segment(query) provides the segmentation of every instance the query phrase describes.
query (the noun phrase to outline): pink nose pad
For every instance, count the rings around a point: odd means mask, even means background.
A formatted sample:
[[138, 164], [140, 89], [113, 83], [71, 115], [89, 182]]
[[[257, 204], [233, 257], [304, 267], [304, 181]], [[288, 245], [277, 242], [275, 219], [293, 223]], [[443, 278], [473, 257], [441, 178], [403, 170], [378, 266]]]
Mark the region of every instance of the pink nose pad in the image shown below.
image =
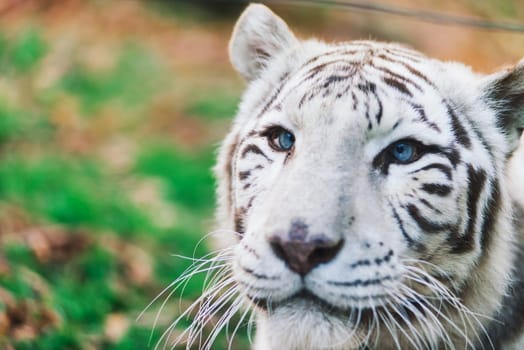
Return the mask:
[[270, 244], [276, 256], [285, 262], [291, 270], [303, 276], [319, 265], [333, 260], [340, 250], [343, 244], [343, 240], [335, 241], [331, 240], [326, 237], [316, 237], [313, 239], [306, 240], [306, 236], [302, 239], [292, 239], [288, 240], [284, 239], [279, 236], [272, 236], [270, 239]]

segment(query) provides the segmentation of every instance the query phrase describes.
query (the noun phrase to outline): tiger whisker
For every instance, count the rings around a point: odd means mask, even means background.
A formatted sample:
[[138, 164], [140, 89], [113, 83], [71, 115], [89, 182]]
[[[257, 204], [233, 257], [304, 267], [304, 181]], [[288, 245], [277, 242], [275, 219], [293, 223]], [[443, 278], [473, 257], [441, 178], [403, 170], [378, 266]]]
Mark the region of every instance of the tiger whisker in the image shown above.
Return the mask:
[[[410, 332], [416, 339], [417, 346], [422, 346], [421, 341], [425, 343], [428, 341], [426, 337], [423, 337], [412, 323], [399, 309], [399, 305], [395, 304], [394, 304], [390, 301], [387, 302], [387, 303], [393, 311], [396, 315], [397, 314], [408, 327], [410, 331]], [[399, 325], [395, 320], [395, 322], [400, 328], [404, 328]], [[393, 317], [394, 319], [394, 314]]]
[[248, 321], [247, 330], [247, 334], [248, 340], [250, 344], [253, 344], [253, 339], [252, 332], [253, 334], [253, 329], [256, 325], [255, 326], [256, 318], [256, 314], [254, 309], [253, 309]]
[[223, 285], [218, 287], [214, 294], [207, 296], [203, 304], [200, 299], [200, 307], [190, 326], [178, 337], [174, 344], [175, 345], [181, 340], [183, 335], [188, 331], [188, 338], [186, 342], [187, 348], [194, 343], [196, 336], [200, 335], [203, 328], [212, 317], [214, 315], [219, 311], [220, 311], [225, 304], [234, 297], [237, 292], [236, 288], [233, 287], [216, 299], [216, 295], [220, 293], [225, 285], [232, 283], [232, 281], [224, 281]]
[[244, 300], [237, 295], [235, 302], [232, 303], [230, 307], [226, 310], [213, 329], [212, 333], [208, 337], [204, 343], [203, 349], [209, 350], [214, 342], [219, 333], [223, 328], [229, 321], [233, 315], [237, 313], [241, 308], [244, 302]]
[[432, 347], [436, 346], [429, 327], [429, 323], [436, 327], [437, 330], [442, 338], [445, 337], [444, 333], [445, 333], [442, 325], [437, 318], [433, 317], [430, 321], [428, 317], [406, 300], [406, 295], [402, 294], [402, 292], [396, 291], [395, 293], [391, 293], [391, 296], [398, 305], [397, 307], [401, 306], [407, 309], [415, 315], [418, 323], [424, 332], [426, 336], [428, 342], [433, 339]]
[[[467, 331], [466, 322], [470, 328], [474, 330], [478, 328], [485, 334], [488, 341], [492, 343], [485, 327], [478, 317], [482, 317], [487, 320], [494, 322], [496, 320], [488, 316], [474, 313], [464, 306], [443, 283], [436, 279], [425, 270], [412, 266], [407, 266], [408, 270], [420, 275], [422, 275], [422, 279], [416, 279], [418, 283], [425, 284], [433, 290], [438, 290], [439, 295], [445, 294], [448, 303], [452, 304], [455, 309], [459, 311], [458, 315], [461, 319], [466, 333]], [[482, 345], [479, 332], [475, 332], [475, 337]], [[426, 262], [422, 262], [432, 266], [433, 264]], [[473, 323], [474, 322], [479, 327], [476, 327]], [[407, 277], [412, 278], [408, 273]], [[491, 348], [495, 348], [494, 347], [491, 343]], [[416, 261], [415, 259], [410, 261]]]
[[242, 315], [237, 323], [236, 327], [235, 327], [231, 336], [230, 338], [229, 336], [228, 346], [228, 350], [231, 350], [232, 343], [235, 336], [242, 324], [242, 323], [247, 315], [251, 313], [252, 316], [254, 310], [253, 309], [249, 304], [246, 308], [246, 309]]
[[[401, 325], [397, 321], [393, 315], [392, 315], [387, 307], [386, 306], [383, 310], [388, 316], [388, 317], [392, 323], [392, 326], [397, 329], [403, 334], [410, 344], [414, 346], [414, 349], [420, 349], [420, 343], [418, 339], [413, 339]], [[410, 323], [411, 322], [407, 323], [408, 327], [411, 327]], [[391, 302], [387, 304], [391, 305]]]
[[[473, 346], [470, 339], [464, 331], [444, 313], [442, 312], [431, 303], [426, 301], [423, 295], [409, 288], [404, 288], [403, 291], [407, 296], [416, 300], [420, 302], [417, 305], [424, 309], [425, 312], [437, 322], [442, 323], [438, 318], [439, 316], [444, 320], [465, 340], [468, 345]], [[448, 334], [445, 331], [444, 335]]]
[[[184, 272], [167, 287], [162, 292], [158, 294], [148, 306], [149, 307], [170, 290], [156, 315], [153, 328], [156, 327], [160, 313], [174, 293], [181, 288], [181, 294], [182, 296], [189, 280], [196, 275], [205, 273], [204, 288], [202, 295], [196, 300], [178, 316], [162, 334], [155, 347], [156, 350], [160, 344], [164, 343], [164, 349], [167, 344], [167, 339], [169, 339], [176, 326], [182, 319], [186, 317], [198, 307], [198, 311], [190, 327], [186, 329], [174, 339], [174, 346], [178, 345], [187, 334], [188, 336], [186, 343], [189, 347], [195, 340], [196, 331], [200, 332], [211, 315], [217, 312], [230, 299], [216, 298], [223, 290], [236, 291], [234, 285], [234, 280], [229, 276], [229, 262], [231, 259], [232, 248], [227, 248], [206, 254], [204, 257], [198, 258], [179, 257], [193, 262]], [[231, 285], [234, 288], [225, 288]]]
[[[179, 277], [172, 282], [157, 295], [144, 309], [137, 317], [137, 320], [141, 318], [148, 309], [161, 297], [171, 289], [165, 298], [155, 316], [152, 329], [155, 329], [159, 319], [161, 313], [168, 301], [172, 296], [181, 286], [185, 287], [185, 283], [196, 274], [204, 272], [208, 273], [212, 271], [223, 267], [223, 265], [218, 266], [211, 268], [204, 269], [206, 264], [214, 259], [210, 259], [205, 262], [198, 264], [193, 264], [186, 269]], [[150, 335], [149, 343], [151, 342], [153, 334], [153, 330]]]
[[399, 342], [398, 335], [394, 329], [389, 322], [389, 318], [392, 316], [389, 314], [379, 313], [380, 318], [382, 319], [382, 323], [384, 324], [386, 328], [389, 332], [395, 344], [397, 350], [402, 350], [402, 349]]

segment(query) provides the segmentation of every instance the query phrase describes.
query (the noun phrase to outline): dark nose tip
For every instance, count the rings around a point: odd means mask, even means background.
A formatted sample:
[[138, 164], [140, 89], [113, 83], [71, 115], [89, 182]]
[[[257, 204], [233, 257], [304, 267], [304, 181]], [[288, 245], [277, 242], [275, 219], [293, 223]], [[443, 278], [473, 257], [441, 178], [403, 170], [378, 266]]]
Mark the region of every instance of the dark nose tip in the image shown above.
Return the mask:
[[314, 268], [319, 265], [331, 261], [337, 255], [343, 244], [342, 239], [336, 242], [324, 237], [317, 238], [306, 241], [301, 239], [289, 240], [284, 239], [278, 236], [273, 236], [270, 240], [270, 244], [276, 256], [285, 262], [291, 270], [303, 276], [310, 272]]

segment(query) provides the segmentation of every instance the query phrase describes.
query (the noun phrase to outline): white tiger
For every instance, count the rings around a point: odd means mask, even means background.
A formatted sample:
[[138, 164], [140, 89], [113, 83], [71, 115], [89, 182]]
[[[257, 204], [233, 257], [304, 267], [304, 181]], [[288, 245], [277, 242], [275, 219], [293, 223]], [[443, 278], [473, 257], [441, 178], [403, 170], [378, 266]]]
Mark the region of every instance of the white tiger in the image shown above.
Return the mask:
[[[220, 228], [236, 231], [238, 241], [214, 260], [222, 272], [202, 298], [198, 317], [189, 331], [188, 347], [197, 343], [198, 334], [210, 315], [234, 300], [217, 326], [217, 332], [237, 310], [254, 310], [256, 325], [255, 350], [360, 349], [524, 349], [524, 280], [522, 234], [517, 231], [520, 214], [506, 176], [509, 160], [517, 147], [524, 124], [524, 61], [514, 67], [488, 76], [478, 75], [462, 64], [441, 62], [399, 45], [367, 41], [329, 44], [315, 40], [299, 41], [280, 18], [263, 5], [250, 5], [238, 21], [230, 43], [230, 56], [233, 66], [249, 83], [231, 131], [222, 145], [216, 168], [218, 183], [218, 216]], [[199, 346], [210, 348], [216, 332]]]

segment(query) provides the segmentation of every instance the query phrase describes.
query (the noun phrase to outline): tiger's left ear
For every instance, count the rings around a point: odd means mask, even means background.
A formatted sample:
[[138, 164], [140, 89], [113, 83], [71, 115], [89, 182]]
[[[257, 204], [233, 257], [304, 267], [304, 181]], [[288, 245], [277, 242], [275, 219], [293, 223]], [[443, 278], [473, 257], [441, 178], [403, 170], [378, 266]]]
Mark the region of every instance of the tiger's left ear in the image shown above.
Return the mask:
[[285, 22], [264, 5], [258, 4], [251, 4], [245, 10], [237, 22], [229, 45], [229, 54], [231, 62], [236, 70], [249, 82], [259, 77], [262, 70], [266, 67], [272, 58], [296, 45], [298, 41]]
[[506, 133], [511, 146], [511, 153], [518, 145], [518, 143], [524, 129], [524, 60], [521, 60], [517, 65], [511, 68], [491, 75], [487, 77], [487, 83], [483, 86], [484, 97], [487, 102], [497, 113], [497, 126]]

